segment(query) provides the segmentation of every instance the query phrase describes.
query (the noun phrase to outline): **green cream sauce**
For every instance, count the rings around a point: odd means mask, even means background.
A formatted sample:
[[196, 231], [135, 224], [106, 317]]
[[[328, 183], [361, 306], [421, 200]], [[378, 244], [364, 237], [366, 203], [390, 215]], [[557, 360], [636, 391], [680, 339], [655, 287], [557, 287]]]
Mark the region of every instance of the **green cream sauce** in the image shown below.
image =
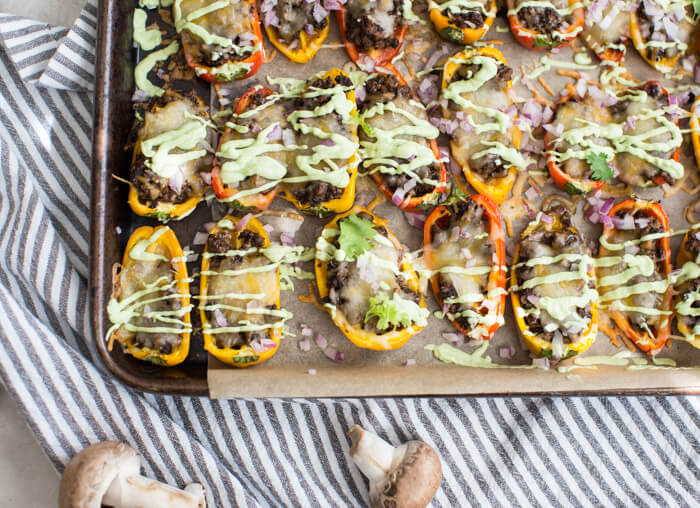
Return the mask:
[[475, 349], [472, 353], [468, 353], [448, 344], [444, 343], [439, 345], [431, 344], [426, 345], [425, 349], [431, 351], [436, 359], [444, 362], [466, 367], [481, 368], [502, 368], [527, 369], [538, 368], [534, 365], [507, 365], [494, 363], [490, 357], [485, 354], [489, 344], [489, 341], [485, 341]]
[[167, 227], [163, 227], [155, 230], [148, 239], [143, 239], [136, 243], [129, 251], [129, 257], [135, 261], [152, 262], [161, 260], [167, 262], [169, 259], [164, 256], [149, 252], [146, 250], [159, 239], [162, 235], [171, 230]]
[[144, 10], [136, 8], [134, 9], [133, 22], [133, 39], [144, 51], [149, 51], [160, 45], [162, 41], [162, 37], [160, 31], [157, 29], [146, 29], [147, 14]]
[[429, 5], [430, 10], [436, 9], [442, 12], [447, 12], [455, 14], [460, 13], [467, 13], [473, 11], [478, 11], [486, 17], [490, 13], [487, 10], [484, 2], [477, 0], [450, 0], [440, 3], [430, 0]]
[[[170, 178], [178, 172], [183, 164], [200, 158], [206, 155], [206, 149], [193, 150], [196, 146], [207, 138], [207, 128], [204, 119], [188, 121], [177, 129], [165, 132], [155, 137], [144, 140], [141, 144], [141, 151], [147, 158], [145, 165], [158, 175], [164, 178]], [[170, 153], [177, 149], [186, 151], [183, 153]]]
[[160, 97], [164, 94], [164, 90], [150, 82], [148, 78], [149, 73], [158, 62], [166, 60], [172, 55], [176, 53], [179, 49], [179, 43], [174, 41], [166, 47], [151, 53], [138, 63], [134, 70], [134, 76], [137, 87], [141, 90], [152, 96]]

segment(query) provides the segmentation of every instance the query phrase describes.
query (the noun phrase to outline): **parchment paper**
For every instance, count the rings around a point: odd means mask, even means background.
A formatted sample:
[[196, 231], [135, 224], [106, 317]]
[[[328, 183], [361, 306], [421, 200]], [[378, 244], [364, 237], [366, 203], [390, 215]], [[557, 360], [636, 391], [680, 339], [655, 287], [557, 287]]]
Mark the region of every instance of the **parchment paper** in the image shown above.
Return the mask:
[[[415, 395], [463, 394], [554, 393], [669, 391], [700, 392], [700, 351], [677, 339], [658, 356], [673, 358], [682, 369], [662, 368], [637, 370], [624, 367], [601, 366], [561, 373], [554, 369], [473, 368], [450, 365], [437, 361], [424, 345], [444, 343], [441, 333], [457, 331], [448, 321], [431, 316], [427, 327], [397, 351], [377, 352], [357, 348], [336, 328], [328, 314], [311, 304], [299, 301], [298, 296], [309, 294], [308, 281], [295, 280], [295, 292], [283, 291], [281, 305], [296, 315], [287, 325], [297, 337], [285, 336], [276, 355], [263, 364], [243, 369], [230, 368], [209, 356], [208, 380], [211, 397], [409, 396]], [[294, 64], [279, 54], [251, 79], [233, 84], [232, 88], [239, 94], [256, 83], [264, 83], [266, 76], [281, 76], [305, 79], [318, 71], [345, 66], [349, 60], [340, 40], [335, 20], [331, 20], [332, 25], [326, 46], [308, 64]], [[488, 345], [488, 353], [495, 363], [526, 366], [533, 362], [517, 331], [508, 297], [504, 323]], [[520, 46], [509, 32], [496, 31], [508, 26], [506, 20], [499, 16], [484, 40], [500, 39], [504, 43], [498, 46], [518, 76], [521, 64], [530, 67], [545, 53], [528, 51]], [[376, 206], [375, 212], [381, 217], [388, 218], [391, 229], [411, 252], [421, 247], [423, 232], [410, 226], [401, 212], [388, 201]], [[683, 209], [693, 199], [682, 191], [668, 199], [662, 199], [663, 189], [635, 190], [638, 197], [662, 200], [674, 229], [685, 228], [689, 225], [683, 218]], [[331, 362], [314, 342], [309, 353], [299, 349], [301, 324], [307, 325], [325, 336], [330, 344], [346, 355], [342, 363]], [[631, 74], [641, 80], [655, 79], [664, 82], [663, 77], [643, 62], [631, 46], [627, 51], [626, 65]], [[307, 217], [296, 238], [298, 244], [313, 246], [322, 227], [328, 221]], [[614, 347], [606, 336], [600, 332], [597, 341], [583, 356], [614, 354], [627, 349]], [[583, 217], [580, 204], [574, 223], [590, 244], [600, 236], [601, 227], [588, 224]], [[681, 149], [685, 171], [698, 172], [688, 138]], [[560, 77], [552, 70], [542, 75], [556, 93], [571, 79]], [[509, 253], [529, 219], [523, 219], [515, 223], [514, 235], [509, 241]], [[499, 358], [499, 347], [514, 345], [517, 351], [513, 359]], [[358, 180], [358, 194], [364, 189], [376, 190], [375, 184], [364, 176]], [[438, 310], [432, 292], [426, 291], [424, 300], [431, 311]], [[572, 61], [572, 51], [567, 48], [554, 55], [557, 60]], [[433, 30], [429, 23], [423, 27], [408, 29], [407, 42], [420, 30]], [[271, 209], [294, 210], [285, 202], [277, 198]], [[681, 237], [672, 237], [674, 260]], [[519, 85], [517, 94], [528, 99], [532, 95]], [[545, 197], [556, 190], [553, 185], [543, 188]], [[550, 96], [537, 85], [541, 94], [554, 102], [557, 98]], [[597, 69], [585, 72], [594, 79], [599, 74]], [[270, 53], [275, 49], [266, 39], [266, 50]], [[415, 365], [403, 366], [408, 359], [415, 360]], [[472, 351], [476, 346], [464, 345], [462, 349]], [[435, 45], [445, 46], [443, 40], [436, 40]], [[634, 356], [645, 357], [644, 353], [636, 352]], [[310, 262], [305, 269], [314, 271]], [[454, 53], [460, 48], [451, 45]], [[591, 54], [594, 64], [598, 60]]]

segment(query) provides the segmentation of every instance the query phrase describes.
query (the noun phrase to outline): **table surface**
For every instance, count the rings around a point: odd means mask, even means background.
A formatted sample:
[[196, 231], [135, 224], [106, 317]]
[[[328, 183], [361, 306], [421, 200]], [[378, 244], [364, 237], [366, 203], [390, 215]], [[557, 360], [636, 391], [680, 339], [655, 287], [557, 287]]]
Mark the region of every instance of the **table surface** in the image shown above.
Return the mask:
[[[26, 508], [51, 508], [57, 506], [59, 477], [33, 436], [9, 395], [0, 383], [0, 506], [14, 506]], [[56, 25], [70, 27], [82, 8], [85, 0], [1, 0], [0, 5], [0, 12], [7, 12]]]

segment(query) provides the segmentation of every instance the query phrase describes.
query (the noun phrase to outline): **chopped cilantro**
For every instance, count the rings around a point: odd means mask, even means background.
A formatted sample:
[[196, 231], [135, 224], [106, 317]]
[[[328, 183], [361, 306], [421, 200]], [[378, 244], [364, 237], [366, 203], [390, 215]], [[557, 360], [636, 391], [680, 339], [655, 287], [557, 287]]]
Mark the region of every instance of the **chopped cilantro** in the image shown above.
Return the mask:
[[359, 123], [361, 127], [366, 134], [371, 137], [376, 137], [374, 129], [368, 124], [365, 121], [363, 117], [359, 117]]
[[592, 173], [591, 178], [600, 181], [609, 181], [613, 176], [612, 170], [608, 164], [608, 154], [602, 153], [589, 153], [586, 157], [586, 162], [590, 165], [591, 173]]
[[420, 325], [425, 325], [429, 311], [410, 300], [404, 299], [395, 292], [390, 299], [384, 292], [369, 298], [370, 307], [365, 315], [364, 323], [375, 317], [377, 318], [377, 330], [385, 330], [391, 327], [408, 327], [414, 322]]
[[159, 356], [155, 355], [151, 355], [146, 357], [145, 356], [144, 360], [151, 363], [155, 365], [163, 366], [167, 366], [167, 362], [162, 358]]
[[548, 49], [552, 48], [553, 44], [553, 40], [552, 42], [548, 37], [544, 36], [535, 36], [533, 39], [533, 46], [537, 48], [543, 48]]
[[340, 248], [345, 252], [345, 260], [352, 261], [372, 247], [371, 241], [377, 233], [373, 225], [370, 221], [359, 218], [357, 215], [353, 214], [340, 221], [340, 234], [338, 240]]
[[449, 196], [443, 204], [444, 205], [449, 205], [463, 201], [467, 200], [469, 196], [456, 186], [453, 185], [450, 192]]

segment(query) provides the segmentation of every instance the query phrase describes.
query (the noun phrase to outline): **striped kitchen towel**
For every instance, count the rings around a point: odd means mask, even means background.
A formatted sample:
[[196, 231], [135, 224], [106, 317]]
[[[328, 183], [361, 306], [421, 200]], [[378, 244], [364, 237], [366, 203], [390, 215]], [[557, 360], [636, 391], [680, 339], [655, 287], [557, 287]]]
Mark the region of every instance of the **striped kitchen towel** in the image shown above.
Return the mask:
[[87, 309], [88, 222], [96, 4], [91, 0], [70, 31], [8, 15], [0, 15], [0, 153], [3, 176], [0, 200], [0, 375], [53, 464], [60, 470], [74, 453], [91, 443], [111, 438], [127, 442], [142, 452], [148, 474], [178, 486], [197, 480], [207, 489], [210, 506], [361, 506], [367, 502], [367, 483], [347, 458], [349, 442], [344, 432], [357, 422], [395, 443], [419, 437], [434, 446], [443, 460], [444, 481], [434, 501], [434, 506], [697, 506], [700, 501], [700, 405], [698, 397], [558, 398], [422, 398], [250, 400], [211, 401], [206, 398], [143, 395], [116, 383], [103, 371], [96, 354]]

